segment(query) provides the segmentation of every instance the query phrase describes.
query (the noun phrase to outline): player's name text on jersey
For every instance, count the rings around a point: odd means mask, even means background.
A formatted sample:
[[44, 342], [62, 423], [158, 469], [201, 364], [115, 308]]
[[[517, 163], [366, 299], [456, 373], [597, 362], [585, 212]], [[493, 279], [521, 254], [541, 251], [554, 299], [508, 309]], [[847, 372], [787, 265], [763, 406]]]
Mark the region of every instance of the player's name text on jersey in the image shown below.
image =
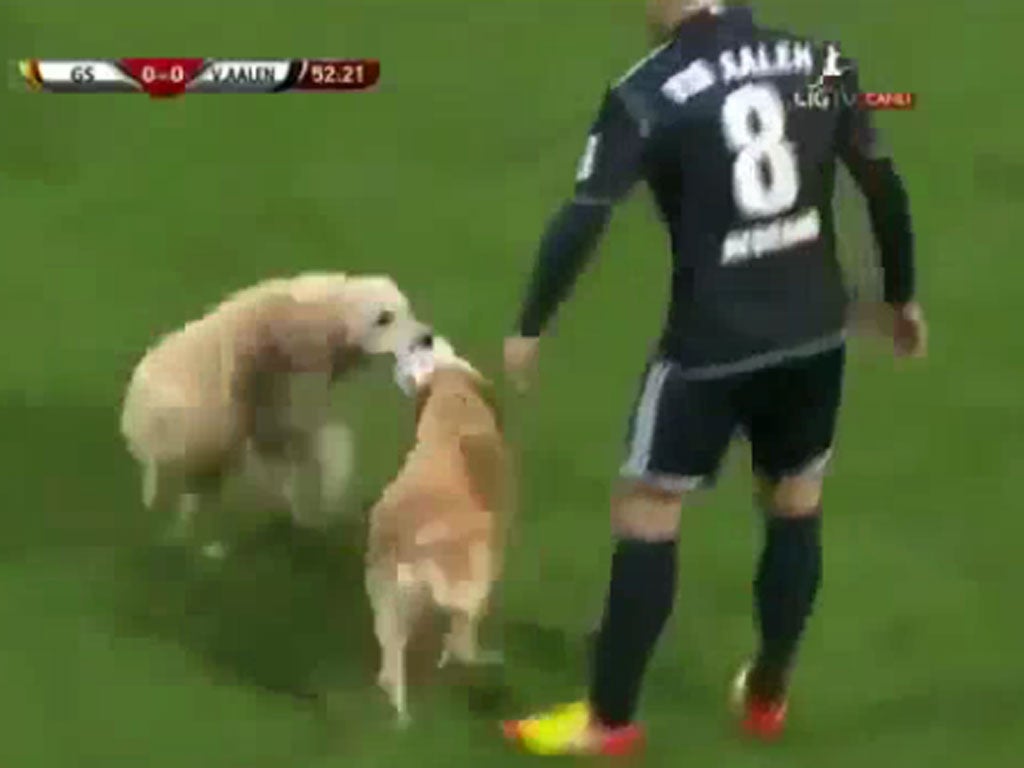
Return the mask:
[[815, 241], [819, 238], [821, 230], [821, 218], [817, 208], [809, 208], [791, 216], [778, 218], [766, 223], [728, 233], [723, 243], [722, 258], [722, 266], [729, 266], [756, 259]]
[[727, 50], [721, 53], [718, 61], [722, 79], [727, 85], [755, 78], [776, 77], [798, 75], [811, 75], [815, 72], [814, 52], [811, 43], [780, 40], [773, 44], [760, 44], [756, 46], [743, 46], [734, 50]]
[[715, 85], [717, 81], [716, 75], [711, 65], [703, 59], [698, 59], [683, 70], [667, 80], [662, 87], [662, 92], [665, 97], [679, 104], [684, 104], [690, 99]]
[[671, 100], [681, 104], [721, 82], [727, 85], [760, 78], [800, 75], [812, 76], [815, 70], [813, 47], [807, 43], [783, 40], [772, 44], [749, 45], [722, 52], [717, 60], [717, 71], [714, 63], [699, 58], [683, 70], [667, 80], [662, 87], [662, 93]]

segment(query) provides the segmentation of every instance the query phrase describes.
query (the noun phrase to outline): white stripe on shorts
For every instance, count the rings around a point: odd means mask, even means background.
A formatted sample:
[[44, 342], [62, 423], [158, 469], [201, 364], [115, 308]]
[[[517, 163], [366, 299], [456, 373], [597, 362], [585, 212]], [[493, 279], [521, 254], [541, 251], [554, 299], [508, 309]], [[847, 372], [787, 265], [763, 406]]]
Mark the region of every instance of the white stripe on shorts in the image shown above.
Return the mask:
[[641, 476], [647, 472], [656, 431], [658, 410], [665, 383], [672, 368], [672, 363], [662, 360], [653, 364], [648, 372], [637, 408], [629, 455], [622, 469], [622, 473], [629, 476]]

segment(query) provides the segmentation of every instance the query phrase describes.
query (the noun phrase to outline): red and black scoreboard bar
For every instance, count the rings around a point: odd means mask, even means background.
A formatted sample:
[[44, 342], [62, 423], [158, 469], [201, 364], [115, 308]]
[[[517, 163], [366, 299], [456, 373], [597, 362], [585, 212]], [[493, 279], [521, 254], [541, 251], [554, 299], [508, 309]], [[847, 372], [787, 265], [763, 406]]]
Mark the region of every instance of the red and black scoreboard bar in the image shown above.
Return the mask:
[[290, 59], [237, 60], [194, 58], [122, 58], [87, 60], [52, 60], [32, 59], [20, 61], [18, 67], [21, 78], [33, 90], [60, 93], [144, 93], [157, 98], [174, 97], [194, 93], [219, 94], [243, 94], [301, 92], [338, 92], [371, 90], [380, 81], [380, 61], [369, 59]]

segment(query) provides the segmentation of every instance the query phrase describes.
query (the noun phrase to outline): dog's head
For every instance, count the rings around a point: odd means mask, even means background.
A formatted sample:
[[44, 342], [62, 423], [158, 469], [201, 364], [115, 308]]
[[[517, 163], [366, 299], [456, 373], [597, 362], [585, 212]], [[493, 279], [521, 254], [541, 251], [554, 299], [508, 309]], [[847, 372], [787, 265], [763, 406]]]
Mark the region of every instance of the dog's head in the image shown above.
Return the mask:
[[414, 348], [399, 356], [396, 372], [396, 381], [405, 393], [416, 398], [417, 439], [422, 443], [433, 441], [456, 441], [464, 458], [473, 492], [486, 508], [495, 511], [508, 506], [508, 470], [500, 412], [491, 383], [469, 363], [457, 355], [451, 345], [444, 338], [435, 338], [431, 346]]
[[396, 354], [415, 345], [428, 346], [432, 338], [430, 329], [415, 319], [407, 299], [390, 279], [385, 277], [353, 277], [340, 273], [305, 273], [294, 277], [270, 281], [235, 295], [243, 299], [250, 295], [258, 308], [253, 320], [243, 326], [244, 334], [239, 346], [266, 369], [308, 372], [329, 371], [335, 377], [361, 363], [367, 355], [390, 353]]
[[336, 336], [343, 339], [350, 351], [368, 354], [397, 354], [418, 342], [422, 344], [428, 343], [431, 335], [430, 329], [415, 318], [408, 299], [391, 278], [384, 276], [352, 276], [339, 273], [307, 273], [291, 279], [289, 290], [291, 297], [300, 302], [331, 306]]
[[414, 316], [409, 301], [391, 278], [380, 276], [361, 276], [348, 278], [343, 290], [347, 330], [349, 335], [349, 343], [368, 354], [398, 354], [412, 346], [428, 346], [432, 336], [431, 330]]
[[416, 417], [421, 431], [456, 432], [460, 434], [502, 434], [502, 421], [492, 384], [474, 370], [457, 367], [437, 370], [426, 385], [416, 392]]
[[405, 393], [416, 400], [417, 423], [423, 428], [463, 432], [501, 432], [501, 420], [492, 384], [468, 362], [457, 354], [451, 344], [445, 338], [437, 337], [428, 345], [414, 345], [398, 356], [395, 372], [396, 382]]

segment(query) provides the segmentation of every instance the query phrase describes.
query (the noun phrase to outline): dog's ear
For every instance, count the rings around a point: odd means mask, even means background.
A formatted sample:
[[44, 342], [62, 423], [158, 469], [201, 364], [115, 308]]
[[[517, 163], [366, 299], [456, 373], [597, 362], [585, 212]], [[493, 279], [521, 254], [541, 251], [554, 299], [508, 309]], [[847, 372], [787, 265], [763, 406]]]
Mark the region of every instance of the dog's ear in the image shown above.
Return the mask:
[[505, 448], [499, 436], [493, 433], [466, 433], [460, 436], [460, 449], [466, 462], [467, 472], [473, 493], [477, 496], [488, 509], [495, 512], [503, 509], [507, 503], [508, 485], [505, 458]]

